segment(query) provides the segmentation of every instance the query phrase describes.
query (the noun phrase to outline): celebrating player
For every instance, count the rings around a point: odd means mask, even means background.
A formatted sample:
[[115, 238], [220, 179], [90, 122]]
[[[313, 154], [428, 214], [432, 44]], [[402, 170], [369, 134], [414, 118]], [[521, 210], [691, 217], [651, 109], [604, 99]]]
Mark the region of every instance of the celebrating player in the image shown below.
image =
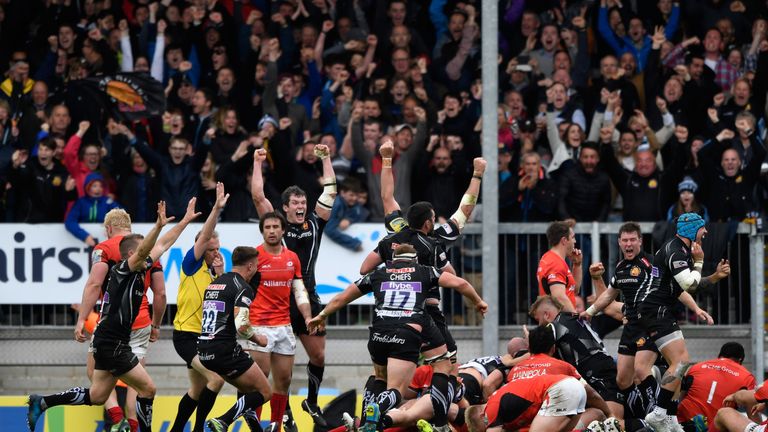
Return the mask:
[[[291, 186], [282, 193], [282, 208], [288, 222], [284, 239], [286, 247], [298, 255], [303, 271], [303, 279], [308, 294], [312, 315], [318, 313], [322, 307], [315, 289], [316, 282], [314, 271], [322, 237], [322, 232], [329, 218], [336, 195], [336, 181], [328, 148], [324, 145], [315, 145], [315, 154], [322, 160], [324, 188], [312, 214], [306, 216], [307, 206], [306, 193], [297, 186]], [[312, 416], [314, 422], [323, 427], [327, 425], [317, 404], [317, 397], [320, 385], [323, 379], [325, 359], [325, 331], [309, 335], [304, 319], [293, 298], [290, 302], [290, 315], [293, 332], [297, 334], [309, 357], [307, 368], [308, 380], [308, 397], [302, 403], [302, 408]], [[254, 154], [253, 174], [251, 184], [251, 195], [260, 219], [275, 210], [264, 194], [264, 180], [262, 172], [262, 165], [268, 156], [265, 149], [259, 149]]]
[[[581, 251], [575, 248], [575, 234], [568, 222], [556, 221], [549, 226], [546, 233], [547, 240], [550, 248], [541, 258], [537, 270], [537, 277], [539, 288], [539, 295], [549, 295], [560, 304], [565, 312], [575, 312], [576, 297], [581, 286], [582, 278], [582, 271], [581, 267], [582, 257]], [[570, 258], [573, 268], [573, 273], [564, 259]]]
[[[82, 300], [79, 306], [79, 314], [75, 329], [75, 340], [83, 343], [86, 339], [83, 332], [85, 320], [92, 311], [97, 301], [106, 291], [109, 273], [112, 267], [121, 260], [119, 245], [124, 236], [131, 234], [131, 217], [124, 209], [113, 209], [106, 213], [103, 224], [108, 239], [95, 246], [91, 255], [91, 270], [83, 292]], [[130, 345], [133, 352], [144, 366], [149, 343], [158, 340], [159, 330], [166, 307], [165, 284], [162, 265], [156, 261], [145, 280], [145, 292], [139, 312], [132, 326]], [[137, 393], [135, 389], [128, 387], [126, 395], [126, 416], [118, 404], [116, 392], [111, 392], [104, 405], [112, 425], [111, 431], [120, 432], [128, 432], [139, 427], [135, 408]], [[89, 345], [87, 361], [87, 376], [92, 380], [94, 367], [93, 346]], [[148, 299], [146, 297], [146, 288], [153, 291], [153, 313], [150, 319]]]
[[[376, 391], [368, 389], [375, 401], [366, 407], [366, 420], [364, 430], [376, 430], [380, 414], [398, 406], [415, 370], [422, 343], [441, 340], [441, 334], [424, 310], [426, 300], [432, 288], [438, 286], [455, 289], [473, 303], [479, 312], [484, 314], [488, 307], [468, 282], [447, 272], [442, 272], [432, 266], [418, 265], [416, 249], [409, 244], [401, 244], [394, 251], [393, 258], [385, 267], [372, 272], [347, 287], [345, 291], [334, 297], [318, 315], [313, 318], [309, 324], [310, 328], [323, 329], [327, 316], [365, 294], [373, 292], [376, 303], [376, 315], [373, 319], [368, 347], [377, 377], [386, 377], [385, 387]], [[435, 369], [430, 393], [434, 411], [434, 420], [438, 429], [446, 427], [449, 404], [453, 399], [453, 390], [446, 373]], [[447, 351], [444, 343], [422, 352], [429, 364], [446, 359]], [[385, 416], [381, 418], [383, 428], [391, 426]]]
[[[663, 244], [654, 256], [652, 270], [653, 282], [642, 295], [639, 311], [640, 323], [664, 357], [669, 367], [662, 379], [655, 409], [646, 416], [646, 421], [657, 431], [679, 430], [680, 426], [675, 416], [668, 414], [668, 410], [673, 407], [672, 397], [679, 388], [681, 380], [690, 366], [688, 353], [682, 332], [672, 311], [678, 299], [701, 319], [712, 325], [714, 320], [706, 311], [701, 310], [691, 296], [681, 296], [683, 292], [694, 291], [702, 280], [702, 271], [704, 254], [700, 243], [706, 234], [705, 221], [697, 213], [685, 213], [678, 218], [675, 237]], [[709, 278], [719, 278], [716, 274]]]
[[248, 355], [244, 353], [237, 341], [238, 336], [260, 346], [267, 346], [267, 337], [254, 332], [249, 321], [249, 309], [253, 302], [254, 293], [248, 281], [257, 273], [259, 252], [256, 248], [239, 246], [234, 249], [232, 255], [232, 271], [215, 279], [206, 289], [202, 306], [203, 310], [203, 318], [198, 347], [198, 358], [205, 368], [216, 373], [238, 389], [238, 401], [223, 415], [207, 421], [206, 426], [211, 432], [224, 432], [239, 417], [258, 408], [271, 398], [272, 393], [268, 380], [261, 370]]
[[120, 250], [123, 260], [111, 269], [107, 291], [102, 302], [101, 317], [93, 339], [95, 367], [91, 389], [78, 387], [56, 394], [47, 396], [31, 395], [28, 401], [29, 406], [27, 420], [30, 432], [34, 431], [36, 422], [46, 409], [59, 405], [84, 405], [103, 404], [115, 386], [119, 378], [137, 391], [137, 411], [140, 431], [151, 432], [152, 406], [155, 393], [154, 383], [129, 346], [131, 327], [138, 313], [145, 290], [144, 283], [147, 272], [161, 255], [171, 247], [186, 227], [200, 213], [195, 213], [196, 197], [189, 201], [186, 213], [182, 220], [158, 240], [161, 229], [172, 219], [165, 216], [165, 202], [158, 203], [158, 219], [146, 237], [136, 234], [125, 236], [120, 243]]
[[197, 357], [197, 345], [201, 330], [203, 294], [216, 275], [223, 275], [223, 261], [219, 251], [220, 245], [218, 234], [214, 231], [218, 218], [226, 205], [229, 195], [225, 193], [223, 183], [216, 183], [216, 201], [200, 232], [196, 236], [194, 246], [188, 250], [182, 262], [177, 303], [178, 308], [174, 321], [173, 343], [176, 351], [186, 364], [190, 383], [190, 388], [180, 400], [176, 416], [170, 432], [182, 432], [193, 411], [197, 409], [196, 419], [193, 432], [202, 432], [204, 423], [215, 402], [217, 396], [223, 385], [224, 381], [219, 375], [208, 370], [202, 365]]

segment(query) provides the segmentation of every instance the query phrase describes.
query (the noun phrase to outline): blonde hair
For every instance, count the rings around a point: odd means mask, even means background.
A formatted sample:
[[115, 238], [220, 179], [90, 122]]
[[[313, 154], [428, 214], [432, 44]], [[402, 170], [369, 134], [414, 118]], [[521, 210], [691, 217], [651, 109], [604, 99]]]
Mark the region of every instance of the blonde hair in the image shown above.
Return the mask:
[[538, 297], [534, 303], [531, 306], [529, 310], [529, 315], [532, 317], [540, 306], [544, 304], [548, 304], [554, 306], [557, 310], [562, 310], [562, 305], [554, 298], [549, 295], [543, 295]]
[[109, 226], [113, 228], [123, 229], [130, 231], [131, 229], [131, 219], [129, 214], [123, 209], [119, 208], [116, 208], [111, 210], [105, 215], [103, 224], [105, 227]]
[[484, 409], [486, 405], [482, 404], [483, 405], [475, 405], [467, 407], [465, 411], [465, 424], [467, 425], [469, 432], [484, 432], [487, 428], [487, 417], [485, 416]]

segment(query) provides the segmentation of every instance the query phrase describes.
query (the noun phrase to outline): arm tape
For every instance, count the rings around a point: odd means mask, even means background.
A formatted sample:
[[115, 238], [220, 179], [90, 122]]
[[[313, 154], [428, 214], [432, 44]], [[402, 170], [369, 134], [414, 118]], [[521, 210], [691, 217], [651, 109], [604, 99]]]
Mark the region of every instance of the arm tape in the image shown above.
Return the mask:
[[318, 199], [318, 203], [329, 210], [333, 208], [335, 197], [337, 191], [336, 180], [335, 178], [323, 178], [324, 185], [323, 192]]
[[[239, 335], [246, 339], [250, 339], [254, 332], [250, 324], [249, 317], [249, 308], [245, 307], [239, 307], [238, 314], [235, 316], [234, 321]], [[243, 332], [241, 330], [244, 326], [247, 330]]]
[[698, 287], [698, 285], [701, 280], [701, 273], [696, 270], [685, 269], [674, 276], [675, 279], [682, 289], [686, 291], [692, 290]]
[[292, 285], [294, 296], [296, 300], [297, 305], [308, 304], [309, 300], [307, 291], [301, 279], [294, 279]]

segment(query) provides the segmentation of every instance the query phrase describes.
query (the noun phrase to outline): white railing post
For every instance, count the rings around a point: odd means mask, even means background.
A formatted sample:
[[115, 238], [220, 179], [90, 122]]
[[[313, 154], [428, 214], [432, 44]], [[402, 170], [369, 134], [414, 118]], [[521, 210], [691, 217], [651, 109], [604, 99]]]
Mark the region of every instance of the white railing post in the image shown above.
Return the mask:
[[750, 257], [752, 273], [750, 278], [752, 283], [751, 297], [752, 297], [751, 329], [753, 353], [754, 371], [754, 375], [757, 382], [763, 382], [764, 378], [765, 360], [764, 345], [765, 333], [764, 329], [765, 315], [764, 294], [765, 296], [765, 263], [764, 258], [765, 236], [754, 233], [749, 236], [750, 248]]

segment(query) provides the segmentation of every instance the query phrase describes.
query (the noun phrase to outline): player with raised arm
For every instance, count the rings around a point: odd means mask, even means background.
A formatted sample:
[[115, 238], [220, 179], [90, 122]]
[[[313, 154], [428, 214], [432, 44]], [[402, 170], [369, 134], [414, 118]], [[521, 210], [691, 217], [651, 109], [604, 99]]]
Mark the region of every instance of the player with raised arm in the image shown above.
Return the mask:
[[223, 379], [217, 374], [203, 367], [197, 356], [197, 346], [201, 328], [203, 297], [206, 288], [214, 278], [223, 274], [223, 260], [219, 251], [220, 243], [215, 227], [218, 219], [225, 207], [229, 197], [225, 192], [223, 183], [216, 183], [216, 201], [200, 232], [196, 235], [194, 245], [185, 254], [181, 267], [177, 304], [178, 308], [174, 321], [173, 343], [176, 351], [186, 364], [190, 386], [188, 390], [179, 401], [177, 415], [169, 432], [182, 432], [193, 411], [197, 410], [193, 432], [202, 432], [205, 421], [224, 383]]
[[255, 294], [249, 282], [258, 271], [259, 251], [252, 247], [238, 246], [232, 251], [232, 271], [217, 277], [205, 290], [203, 304], [203, 317], [198, 346], [198, 358], [203, 365], [237, 388], [238, 398], [235, 404], [223, 415], [206, 421], [207, 430], [214, 432], [224, 432], [240, 416], [252, 413], [272, 397], [272, 391], [266, 377], [258, 366], [242, 349], [236, 340], [239, 337], [260, 346], [267, 346], [267, 336], [255, 334], [250, 324], [249, 313]]
[[[642, 295], [639, 310], [640, 324], [655, 344], [670, 366], [663, 376], [655, 409], [644, 418], [657, 432], [674, 431], [682, 430], [675, 416], [668, 413], [669, 409], [673, 408], [673, 396], [679, 389], [681, 380], [691, 365], [684, 337], [673, 312], [678, 299], [700, 319], [712, 326], [713, 320], [709, 314], [698, 306], [691, 296], [682, 296], [684, 292], [695, 291], [703, 279], [702, 272], [704, 253], [700, 243], [707, 232], [704, 219], [696, 213], [685, 213], [677, 218], [676, 235], [659, 249], [654, 256], [651, 274], [654, 280]], [[713, 275], [708, 278], [719, 277]]]
[[[330, 213], [336, 196], [336, 181], [328, 147], [321, 144], [315, 146], [315, 153], [322, 162], [324, 191], [319, 198], [312, 214], [307, 215], [307, 202], [306, 193], [297, 186], [288, 187], [282, 194], [282, 210], [288, 223], [283, 241], [287, 247], [298, 255], [303, 271], [303, 280], [309, 296], [309, 302], [313, 316], [323, 308], [316, 290], [315, 269], [324, 227], [330, 217]], [[325, 331], [310, 335], [306, 328], [304, 320], [293, 298], [291, 304], [291, 322], [294, 333], [298, 336], [308, 355], [309, 361], [307, 365], [308, 385], [307, 399], [302, 402], [302, 408], [312, 416], [314, 422], [323, 428], [327, 424], [317, 403], [317, 397], [324, 373], [325, 355]], [[251, 182], [251, 193], [255, 207], [260, 218], [275, 210], [264, 194], [264, 180], [262, 172], [262, 165], [268, 156], [266, 150], [260, 148], [254, 152], [253, 174]], [[286, 409], [290, 413], [290, 405]]]
[[196, 197], [189, 201], [186, 213], [183, 219], [158, 240], [161, 229], [172, 219], [165, 216], [165, 202], [158, 203], [158, 219], [146, 237], [136, 234], [125, 236], [120, 243], [121, 261], [111, 269], [108, 287], [103, 299], [99, 324], [95, 331], [93, 340], [95, 367], [91, 388], [78, 387], [56, 394], [46, 396], [29, 395], [27, 421], [30, 432], [34, 432], [36, 422], [46, 409], [60, 405], [95, 405], [103, 404], [117, 383], [118, 378], [138, 391], [137, 410], [140, 431], [151, 432], [152, 406], [156, 390], [154, 383], [129, 346], [131, 327], [138, 313], [145, 290], [144, 280], [148, 271], [164, 252], [170, 248], [190, 222], [200, 214], [195, 212]]
[[[75, 341], [85, 342], [84, 328], [87, 317], [92, 313], [96, 303], [106, 291], [109, 272], [113, 266], [121, 260], [119, 245], [124, 236], [131, 234], [131, 217], [124, 209], [113, 209], [105, 215], [103, 225], [108, 239], [95, 246], [91, 254], [91, 268], [88, 279], [84, 288], [81, 302], [78, 306], [78, 320], [75, 327]], [[149, 343], [158, 340], [159, 330], [166, 307], [165, 283], [162, 265], [156, 261], [145, 279], [145, 294], [138, 314], [132, 326], [130, 345], [144, 367]], [[111, 392], [104, 406], [112, 424], [111, 432], [128, 432], [137, 428], [138, 422], [135, 408], [137, 393], [135, 389], [128, 387], [126, 395], [126, 408], [125, 417], [119, 405], [116, 392]], [[89, 343], [87, 362], [87, 375], [91, 381], [94, 368], [93, 348]], [[146, 295], [146, 289], [153, 290], [152, 317], [150, 318], [149, 305]]]
[[[373, 292], [376, 304], [376, 314], [372, 321], [368, 349], [373, 362], [376, 375], [386, 380], [378, 391], [367, 388], [368, 403], [365, 410], [365, 423], [362, 430], [371, 431], [392, 426], [392, 419], [383, 414], [399, 405], [416, 368], [420, 351], [428, 364], [448, 363], [446, 343], [436, 344], [442, 336], [425, 310], [426, 301], [433, 287], [440, 286], [456, 290], [471, 302], [481, 314], [485, 314], [488, 306], [468, 282], [450, 273], [418, 263], [416, 250], [411, 244], [400, 244], [394, 251], [392, 260], [388, 260], [385, 267], [373, 271], [347, 287], [345, 291], [335, 296], [318, 315], [309, 322], [310, 329], [324, 329], [326, 317], [365, 294]], [[434, 422], [438, 430], [445, 430], [447, 426], [449, 405], [454, 399], [453, 386], [450, 385], [447, 373], [436, 367], [431, 382], [430, 396], [434, 412]], [[424, 351], [422, 347], [423, 343], [437, 345]]]
[[[579, 292], [582, 280], [582, 271], [581, 267], [582, 257], [581, 251], [575, 247], [575, 234], [570, 223], [563, 221], [556, 221], [551, 223], [547, 230], [546, 235], [550, 249], [541, 257], [537, 269], [537, 277], [539, 289], [539, 295], [549, 295], [561, 305], [564, 312], [575, 312], [576, 296]], [[573, 272], [565, 260], [568, 257], [571, 261]]]

